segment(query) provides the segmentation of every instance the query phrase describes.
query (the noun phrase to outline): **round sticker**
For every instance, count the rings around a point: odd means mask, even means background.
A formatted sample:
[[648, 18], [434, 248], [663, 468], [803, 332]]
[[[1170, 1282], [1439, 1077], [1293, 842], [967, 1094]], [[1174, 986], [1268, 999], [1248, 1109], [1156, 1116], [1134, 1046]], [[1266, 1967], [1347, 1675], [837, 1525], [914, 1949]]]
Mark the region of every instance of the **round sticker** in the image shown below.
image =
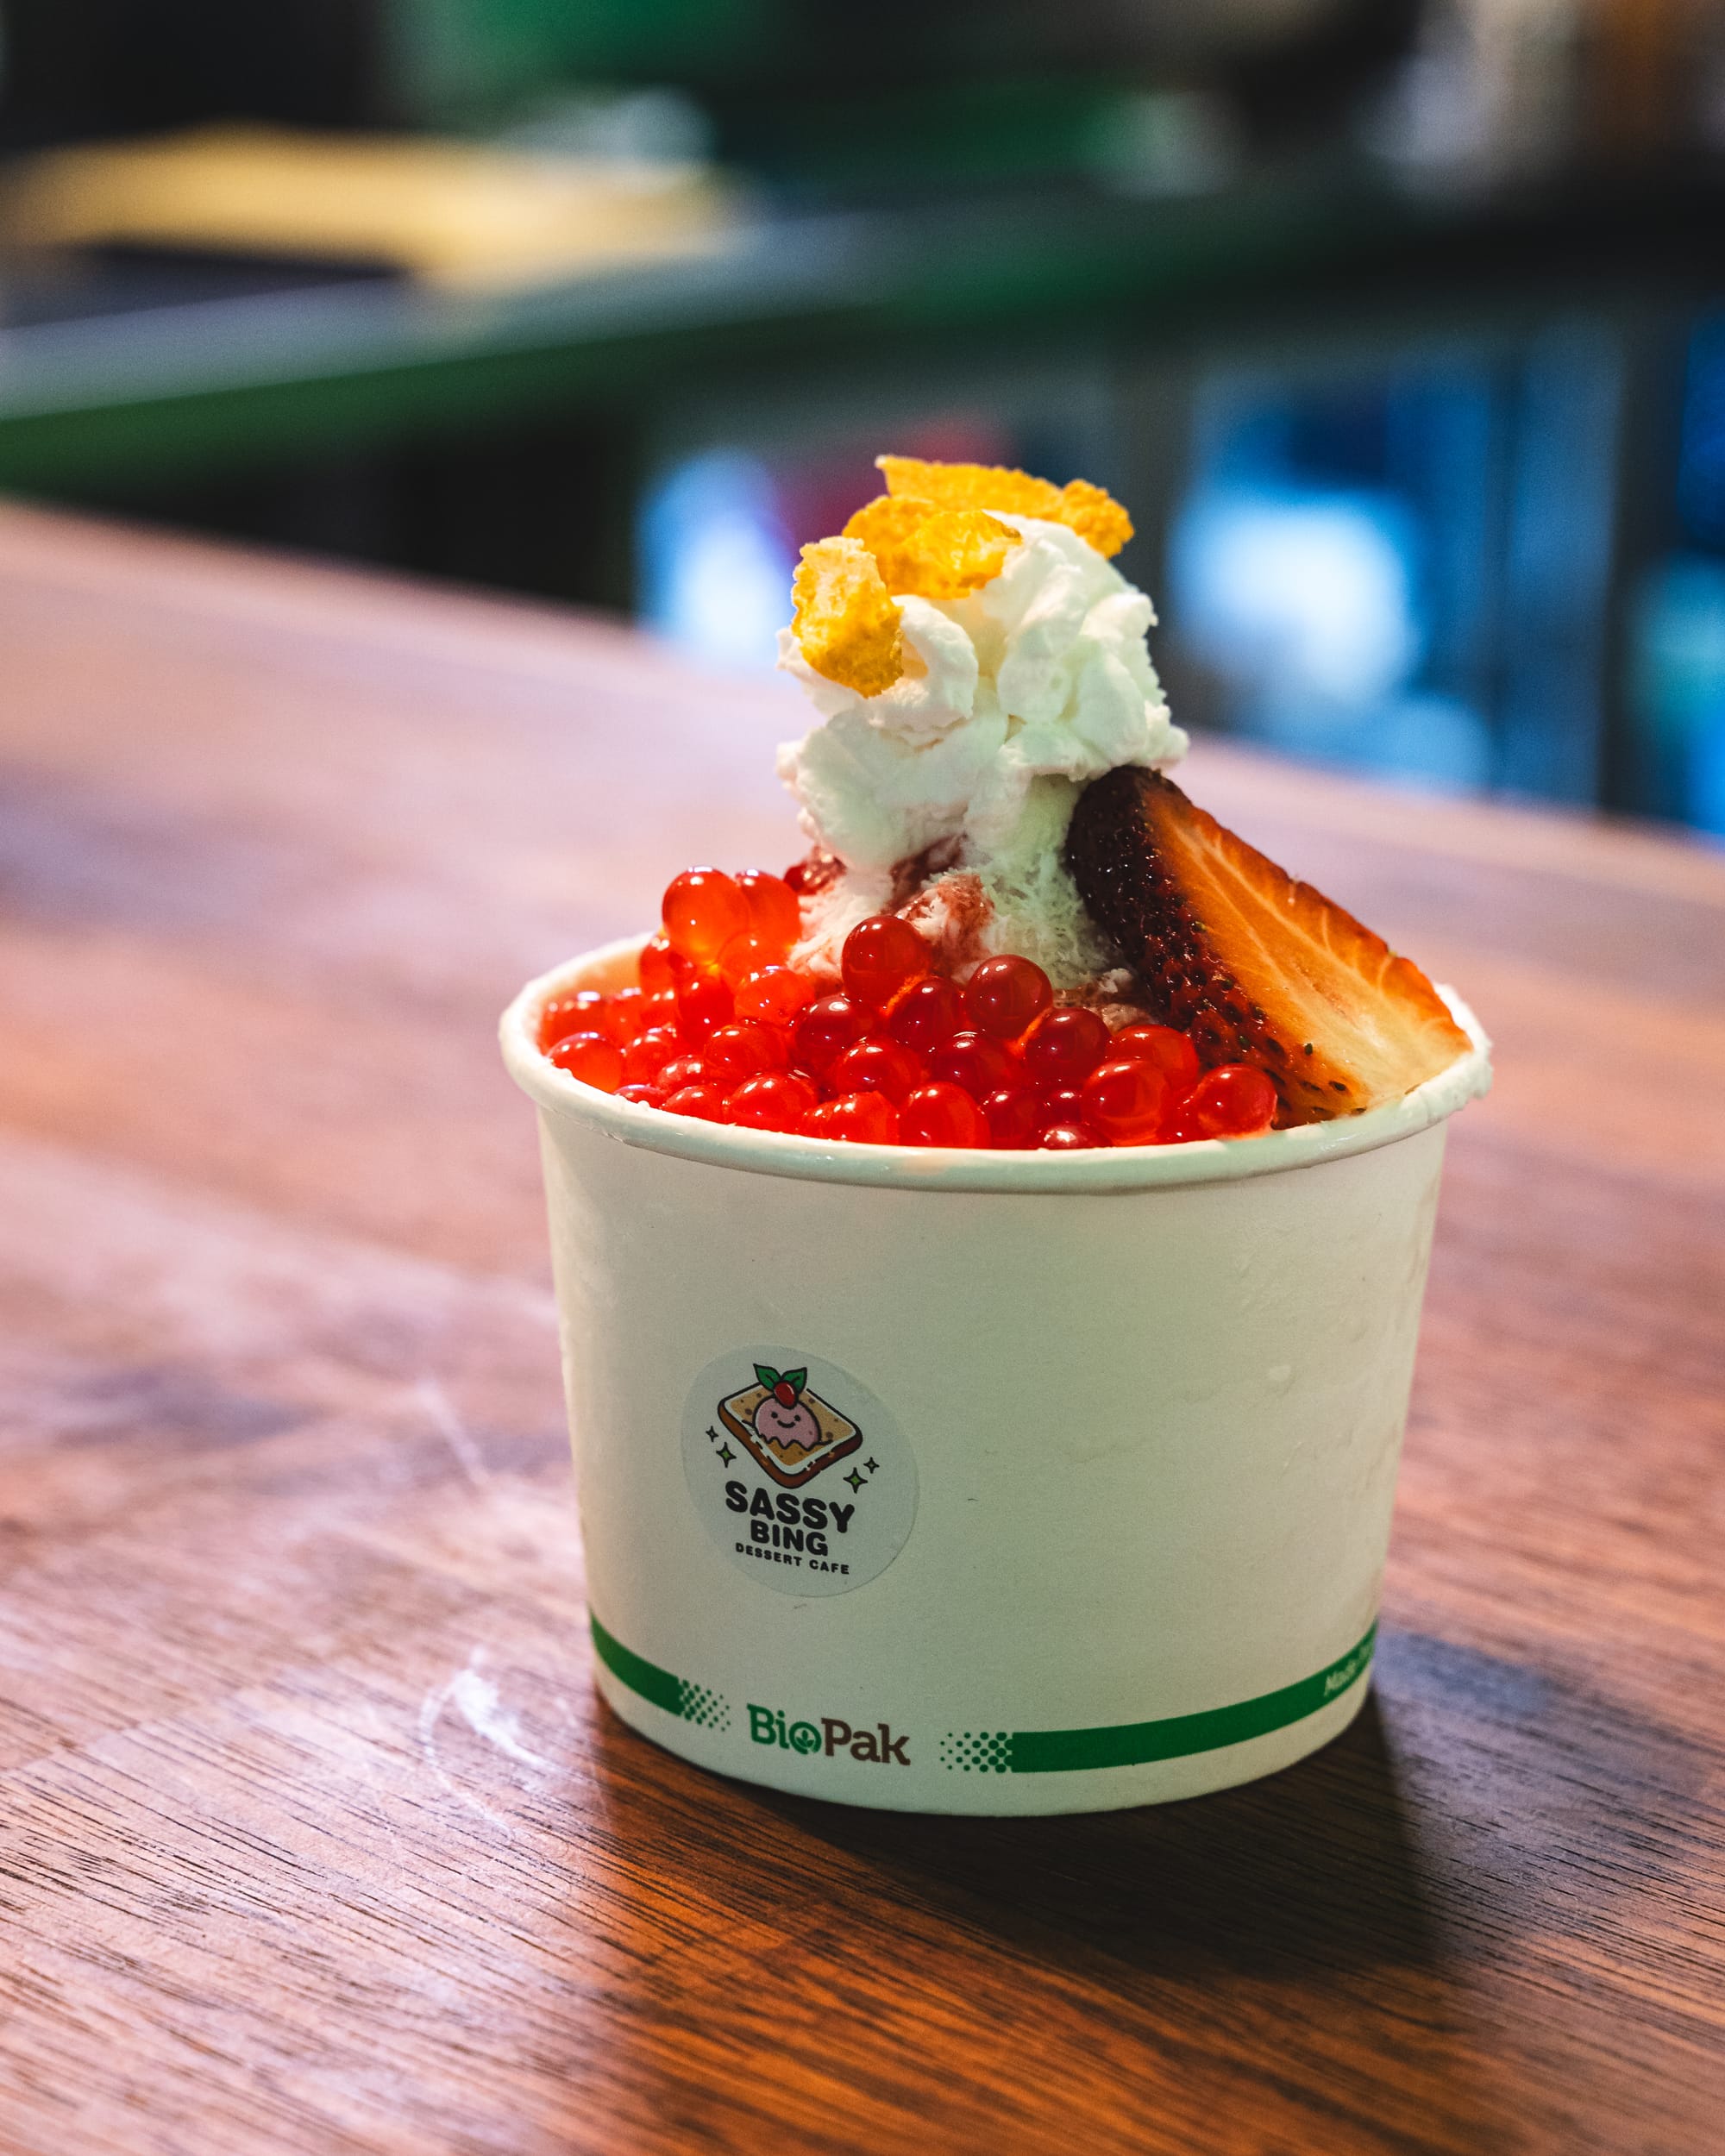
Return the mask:
[[767, 1344], [741, 1347], [711, 1361], [694, 1381], [685, 1407], [682, 1438], [685, 1470], [693, 1503], [709, 1534], [736, 1565], [775, 1591], [799, 1597], [841, 1595], [876, 1578], [901, 1551], [914, 1522], [918, 1490], [914, 1458], [901, 1430], [872, 1393], [839, 1367], [789, 1345]]

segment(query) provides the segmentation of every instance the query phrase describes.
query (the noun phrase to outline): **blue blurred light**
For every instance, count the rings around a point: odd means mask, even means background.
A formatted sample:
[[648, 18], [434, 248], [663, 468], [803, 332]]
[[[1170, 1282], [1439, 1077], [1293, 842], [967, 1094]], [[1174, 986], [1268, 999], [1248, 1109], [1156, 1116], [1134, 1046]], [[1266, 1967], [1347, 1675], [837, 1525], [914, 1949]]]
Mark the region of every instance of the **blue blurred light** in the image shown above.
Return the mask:
[[1687, 769], [1690, 822], [1708, 836], [1725, 839], [1725, 702], [1716, 711], [1710, 726], [1692, 741]]
[[1645, 747], [1653, 767], [1646, 775], [1654, 807], [1715, 835], [1725, 836], [1725, 561], [1698, 555], [1671, 557], [1651, 574], [1641, 592], [1634, 619], [1634, 688]]
[[637, 539], [642, 616], [648, 624], [705, 661], [739, 668], [770, 666], [775, 659], [777, 630], [787, 622], [794, 551], [784, 527], [771, 475], [762, 461], [737, 451], [720, 448], [688, 458], [665, 472], [648, 492], [640, 514]]
[[1490, 780], [1490, 743], [1480, 714], [1458, 698], [1413, 686], [1427, 642], [1415, 572], [1418, 532], [1404, 506], [1389, 494], [1221, 484], [1197, 488], [1176, 521], [1170, 544], [1171, 600], [1185, 644], [1229, 689], [1236, 723], [1245, 731], [1289, 751], [1450, 788], [1478, 788]]
[[1679, 442], [1678, 492], [1679, 511], [1690, 536], [1705, 545], [1725, 544], [1725, 321], [1716, 317], [1698, 325], [1690, 339], [1684, 392]]
[[1361, 494], [1218, 487], [1200, 488], [1176, 520], [1170, 552], [1172, 594], [1184, 639], [1211, 668], [1243, 693], [1259, 715], [1367, 705], [1393, 694], [1408, 680], [1420, 659], [1422, 640], [1414, 606], [1408, 520], [1392, 501]]

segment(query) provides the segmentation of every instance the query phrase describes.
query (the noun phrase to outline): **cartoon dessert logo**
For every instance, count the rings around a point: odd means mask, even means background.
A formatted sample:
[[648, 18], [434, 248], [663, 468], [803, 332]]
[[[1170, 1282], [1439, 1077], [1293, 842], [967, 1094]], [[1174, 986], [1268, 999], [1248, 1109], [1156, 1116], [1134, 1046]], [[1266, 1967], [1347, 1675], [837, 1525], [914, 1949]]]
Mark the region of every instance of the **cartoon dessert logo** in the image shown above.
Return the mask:
[[782, 1371], [759, 1362], [754, 1365], [756, 1382], [719, 1401], [718, 1413], [725, 1428], [776, 1483], [788, 1489], [800, 1488], [862, 1445], [860, 1427], [809, 1388], [806, 1367]]
[[685, 1478], [702, 1526], [724, 1555], [763, 1587], [799, 1597], [842, 1595], [878, 1576], [901, 1550], [914, 1522], [918, 1494], [917, 1466], [902, 1430], [882, 1402], [850, 1372], [819, 1357], [774, 1344], [758, 1344], [718, 1356], [697, 1375], [686, 1397], [682, 1432]]

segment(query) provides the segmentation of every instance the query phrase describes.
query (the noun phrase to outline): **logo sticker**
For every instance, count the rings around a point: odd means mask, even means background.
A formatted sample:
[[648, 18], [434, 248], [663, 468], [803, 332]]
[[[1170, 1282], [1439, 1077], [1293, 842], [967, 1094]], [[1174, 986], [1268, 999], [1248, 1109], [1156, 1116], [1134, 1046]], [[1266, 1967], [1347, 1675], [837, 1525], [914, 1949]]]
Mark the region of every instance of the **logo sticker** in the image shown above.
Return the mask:
[[901, 1551], [914, 1521], [918, 1492], [914, 1459], [901, 1430], [871, 1392], [837, 1366], [797, 1351], [770, 1345], [743, 1348], [715, 1359], [697, 1376], [686, 1405], [682, 1438], [686, 1476], [693, 1502], [709, 1534], [732, 1562], [769, 1588], [798, 1597], [840, 1595], [876, 1578]]

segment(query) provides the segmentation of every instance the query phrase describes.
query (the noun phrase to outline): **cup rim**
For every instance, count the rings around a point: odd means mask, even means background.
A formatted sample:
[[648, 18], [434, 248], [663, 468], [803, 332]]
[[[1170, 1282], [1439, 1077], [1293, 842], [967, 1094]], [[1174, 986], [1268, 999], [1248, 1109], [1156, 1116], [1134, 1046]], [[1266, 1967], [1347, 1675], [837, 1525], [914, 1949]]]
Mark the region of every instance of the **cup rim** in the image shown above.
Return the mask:
[[637, 934], [579, 954], [528, 982], [506, 1009], [499, 1026], [504, 1060], [511, 1075], [543, 1112], [571, 1119], [624, 1144], [726, 1169], [807, 1181], [926, 1192], [1076, 1195], [1115, 1194], [1246, 1179], [1299, 1169], [1377, 1150], [1442, 1122], [1491, 1084], [1490, 1041], [1461, 997], [1440, 983], [1437, 990], [1472, 1044], [1468, 1052], [1402, 1099], [1345, 1119], [1233, 1140], [1201, 1140], [1175, 1146], [1119, 1147], [1062, 1153], [853, 1144], [706, 1122], [617, 1099], [583, 1084], [551, 1065], [537, 1047], [537, 1023], [543, 1006], [554, 993], [616, 984], [649, 937]]

